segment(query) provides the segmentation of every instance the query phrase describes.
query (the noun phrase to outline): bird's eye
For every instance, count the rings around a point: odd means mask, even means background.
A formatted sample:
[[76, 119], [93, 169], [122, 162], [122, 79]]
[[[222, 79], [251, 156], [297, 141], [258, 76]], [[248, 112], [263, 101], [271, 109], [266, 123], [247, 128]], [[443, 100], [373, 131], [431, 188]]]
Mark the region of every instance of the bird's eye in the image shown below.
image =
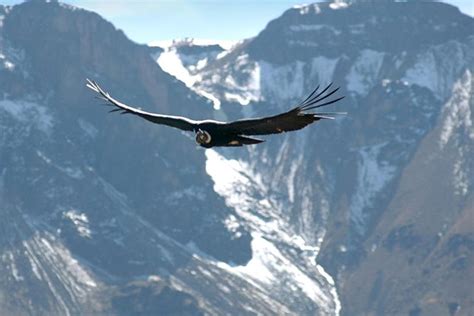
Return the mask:
[[211, 137], [209, 133], [205, 131], [201, 131], [201, 130], [197, 132], [196, 137], [196, 141], [200, 144], [207, 144], [211, 142]]

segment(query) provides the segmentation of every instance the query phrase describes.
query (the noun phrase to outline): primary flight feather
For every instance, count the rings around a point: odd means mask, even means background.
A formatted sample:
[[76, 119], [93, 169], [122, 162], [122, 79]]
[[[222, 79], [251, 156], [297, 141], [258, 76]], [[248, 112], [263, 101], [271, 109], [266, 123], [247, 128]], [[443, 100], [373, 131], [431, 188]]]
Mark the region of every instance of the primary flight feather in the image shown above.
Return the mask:
[[315, 109], [332, 104], [344, 98], [344, 96], [328, 100], [333, 95], [340, 89], [336, 88], [330, 91], [332, 83], [318, 93], [319, 86], [303, 101], [295, 107], [288, 111], [277, 115], [260, 118], [244, 119], [231, 122], [223, 122], [211, 120], [206, 120], [198, 121], [189, 119], [185, 117], [165, 115], [147, 112], [127, 105], [115, 99], [106, 92], [94, 81], [87, 79], [87, 87], [99, 94], [99, 98], [107, 102], [107, 104], [115, 107], [109, 112], [119, 112], [122, 114], [131, 114], [139, 116], [147, 120], [157, 124], [161, 124], [196, 133], [196, 142], [201, 146], [207, 148], [219, 146], [238, 146], [262, 143], [264, 140], [248, 137], [250, 135], [261, 135], [274, 134], [302, 129], [306, 126], [316, 121], [323, 119], [334, 119], [333, 115], [342, 114], [346, 114], [339, 112], [321, 112], [315, 113], [307, 112]]

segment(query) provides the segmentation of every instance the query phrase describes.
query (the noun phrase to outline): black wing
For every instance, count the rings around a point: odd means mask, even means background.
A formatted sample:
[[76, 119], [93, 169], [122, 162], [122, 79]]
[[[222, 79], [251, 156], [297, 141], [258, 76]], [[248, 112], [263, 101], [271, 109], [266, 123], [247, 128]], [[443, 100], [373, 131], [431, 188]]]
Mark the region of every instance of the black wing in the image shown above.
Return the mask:
[[229, 132], [245, 135], [258, 135], [273, 134], [297, 130], [301, 129], [314, 122], [323, 119], [335, 119], [332, 115], [343, 114], [347, 114], [342, 112], [307, 113], [307, 111], [334, 103], [344, 98], [344, 96], [328, 101], [327, 99], [339, 90], [339, 87], [329, 92], [327, 92], [333, 84], [331, 83], [324, 89], [318, 93], [319, 86], [302, 102], [297, 106], [289, 111], [278, 115], [261, 118], [239, 120], [225, 124], [222, 128]]
[[120, 111], [121, 114], [133, 114], [141, 117], [147, 120], [157, 124], [161, 124], [181, 129], [187, 131], [192, 131], [196, 128], [197, 122], [184, 117], [176, 116], [171, 116], [152, 113], [140, 110], [129, 106], [120, 102], [112, 97], [106, 92], [94, 81], [87, 79], [87, 83], [86, 86], [99, 94], [101, 99], [108, 102], [107, 104], [116, 107], [108, 112], [113, 112]]

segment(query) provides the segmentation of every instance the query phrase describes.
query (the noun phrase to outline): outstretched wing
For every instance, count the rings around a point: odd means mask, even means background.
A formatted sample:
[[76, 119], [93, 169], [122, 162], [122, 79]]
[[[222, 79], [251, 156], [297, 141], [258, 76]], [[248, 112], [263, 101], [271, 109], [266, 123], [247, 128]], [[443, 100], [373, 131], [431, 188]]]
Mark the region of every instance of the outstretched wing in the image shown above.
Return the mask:
[[192, 131], [196, 128], [197, 122], [184, 117], [176, 116], [171, 116], [152, 113], [148, 112], [135, 108], [129, 106], [117, 100], [112, 97], [106, 92], [94, 81], [87, 79], [87, 83], [86, 86], [99, 94], [99, 98], [107, 102], [107, 104], [115, 108], [108, 112], [114, 112], [118, 111], [122, 114], [131, 114], [139, 116], [145, 119], [154, 123], [159, 124], [165, 125], [181, 129], [187, 131]]
[[334, 119], [333, 115], [342, 114], [347, 113], [341, 112], [308, 113], [308, 111], [334, 103], [344, 98], [344, 96], [328, 101], [327, 99], [339, 90], [339, 87], [329, 92], [327, 92], [333, 84], [331, 83], [324, 89], [318, 93], [319, 86], [302, 102], [297, 106], [289, 111], [278, 115], [268, 117], [252, 119], [245, 119], [232, 122], [225, 124], [222, 128], [229, 132], [244, 135], [258, 135], [273, 134], [297, 130], [301, 129], [314, 122], [323, 119]]

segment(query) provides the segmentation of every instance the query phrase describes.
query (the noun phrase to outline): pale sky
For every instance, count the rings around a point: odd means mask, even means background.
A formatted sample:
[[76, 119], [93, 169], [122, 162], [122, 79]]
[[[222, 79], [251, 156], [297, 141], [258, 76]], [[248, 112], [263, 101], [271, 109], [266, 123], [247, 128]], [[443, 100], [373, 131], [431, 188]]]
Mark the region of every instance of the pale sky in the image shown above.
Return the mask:
[[[168, 40], [189, 37], [201, 39], [226, 40], [238, 40], [255, 36], [262, 30], [269, 21], [279, 16], [287, 9], [298, 4], [315, 2], [317, 1], [291, 0], [154, 0], [65, 0], [64, 2], [93, 11], [97, 12], [125, 32], [130, 39], [140, 43], [148, 43], [155, 40]], [[445, 2], [458, 6], [464, 13], [474, 16], [474, 0], [450, 0]], [[0, 0], [1, 4], [10, 5], [24, 2], [20, 0]]]

